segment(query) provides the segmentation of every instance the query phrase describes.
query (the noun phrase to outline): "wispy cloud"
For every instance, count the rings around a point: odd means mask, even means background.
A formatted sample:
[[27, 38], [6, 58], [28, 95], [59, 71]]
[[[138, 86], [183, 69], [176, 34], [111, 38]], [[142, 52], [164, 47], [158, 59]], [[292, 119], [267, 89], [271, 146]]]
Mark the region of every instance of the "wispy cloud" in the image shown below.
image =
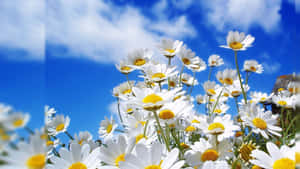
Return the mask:
[[[128, 52], [136, 48], [154, 46], [159, 42], [160, 38], [165, 36], [173, 38], [194, 37], [196, 33], [193, 27], [184, 16], [180, 16], [171, 18], [165, 17], [161, 17], [157, 19], [153, 19], [145, 15], [137, 8], [130, 6], [121, 7], [101, 0], [79, 0], [75, 1], [71, 0], [65, 0], [63, 1], [57, 0], [48, 1], [47, 30], [47, 39], [50, 45], [61, 45], [67, 48], [69, 52], [66, 56], [84, 57], [85, 58], [101, 62], [115, 62], [126, 56]], [[61, 53], [57, 55], [61, 58]]]
[[[20, 51], [26, 53], [18, 58], [10, 58], [13, 59], [17, 59], [22, 60], [27, 59], [40, 60], [44, 60], [45, 38], [45, 31], [44, 27], [45, 17], [45, 5], [44, 1], [38, 0], [1, 0], [0, 5], [0, 20], [1, 24], [0, 29], [1, 30], [0, 37], [0, 47]], [[11, 56], [7, 56], [8, 58]]]
[[278, 62], [273, 62], [271, 65], [270, 62], [266, 63], [268, 62], [263, 62], [262, 64], [264, 69], [264, 73], [269, 74], [276, 74], [280, 69], [281, 68], [281, 64]]
[[280, 24], [281, 16], [279, 12], [281, 8], [281, 0], [250, 0], [252, 1], [246, 0], [211, 0], [209, 1], [202, 1], [202, 4], [205, 10], [206, 17], [208, 22], [209, 23], [214, 26], [217, 30], [222, 31], [230, 29], [237, 28], [247, 31], [249, 28], [257, 26], [263, 28], [267, 32], [273, 32], [278, 30]]

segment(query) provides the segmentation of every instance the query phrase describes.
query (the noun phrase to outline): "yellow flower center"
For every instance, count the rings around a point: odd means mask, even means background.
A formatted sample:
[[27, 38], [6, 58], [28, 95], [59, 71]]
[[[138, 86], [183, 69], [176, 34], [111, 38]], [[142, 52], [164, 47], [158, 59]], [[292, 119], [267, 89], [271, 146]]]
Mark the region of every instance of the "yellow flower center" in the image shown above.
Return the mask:
[[125, 111], [128, 113], [132, 112], [134, 110], [131, 108], [129, 108]]
[[187, 83], [189, 81], [187, 79], [183, 78], [182, 77], [182, 81], [183, 83]]
[[215, 95], [216, 93], [214, 89], [208, 89], [207, 92], [209, 95]]
[[295, 158], [296, 164], [300, 164], [300, 152], [296, 152], [295, 154]]
[[152, 75], [152, 79], [158, 78], [161, 79], [166, 77], [164, 73], [156, 73]]
[[215, 102], [215, 99], [211, 99], [208, 101], [212, 102]]
[[292, 160], [288, 158], [282, 158], [280, 159], [275, 161], [273, 165], [273, 169], [295, 169], [295, 161]]
[[47, 134], [43, 134], [41, 136], [40, 134], [40, 138], [43, 140], [46, 140], [48, 138]]
[[224, 93], [223, 95], [224, 97], [228, 97], [230, 95], [228, 93]]
[[184, 130], [187, 132], [191, 132], [196, 131], [196, 128], [193, 126], [189, 126]]
[[182, 58], [182, 62], [186, 65], [190, 65], [191, 63], [189, 59], [187, 58]]
[[251, 159], [253, 158], [250, 156], [250, 155], [253, 150], [257, 148], [252, 144], [243, 144], [239, 150], [240, 156], [241, 158], [247, 162]]
[[169, 86], [171, 87], [175, 87], [176, 86], [176, 82], [172, 81], [169, 81]]
[[215, 111], [214, 112], [219, 114], [223, 112], [222, 111], [221, 109], [215, 109]]
[[122, 94], [129, 94], [133, 91], [131, 89], [127, 89], [123, 91], [122, 90]]
[[255, 72], [256, 72], [257, 68], [256, 70], [256, 67], [252, 66], [250, 67], [250, 71]]
[[9, 141], [11, 137], [9, 136], [11, 135], [6, 134], [5, 132], [3, 135], [2, 133], [0, 137], [2, 141]]
[[206, 150], [201, 156], [201, 159], [203, 162], [208, 161], [214, 161], [218, 159], [219, 155], [219, 154], [216, 150], [212, 149], [210, 149]]
[[144, 59], [138, 58], [140, 59], [136, 59], [134, 62], [134, 65], [137, 66], [141, 66], [145, 64], [146, 62], [146, 60]]
[[224, 82], [223, 78], [220, 78], [218, 79], [220, 83], [224, 84]]
[[168, 52], [172, 54], [176, 51], [174, 49], [166, 49], [164, 50]]
[[125, 154], [122, 154], [118, 156], [115, 160], [115, 166], [119, 167], [119, 162], [121, 161], [125, 161]]
[[282, 106], [288, 105], [287, 104], [287, 102], [282, 100], [280, 101], [277, 102], [277, 103]]
[[135, 126], [137, 128], [140, 123], [143, 127], [146, 123], [146, 121], [138, 121]]
[[230, 85], [234, 84], [233, 83], [233, 79], [231, 78], [226, 78], [223, 80], [225, 84]]
[[253, 164], [252, 169], [262, 169], [262, 168], [256, 165], [254, 165]]
[[287, 90], [289, 90], [289, 92], [294, 93], [299, 93], [300, 92], [300, 88], [296, 87], [291, 87]]
[[87, 169], [87, 166], [84, 164], [80, 162], [75, 162], [77, 163], [73, 163], [68, 169]]
[[241, 49], [243, 46], [243, 44], [239, 42], [235, 42], [237, 41], [233, 42], [232, 42], [229, 44], [230, 48], [234, 49], [235, 50]]
[[225, 128], [223, 124], [218, 122], [216, 122], [211, 124], [210, 124], [208, 128], [208, 130], [212, 131], [210, 130], [222, 129], [220, 130], [225, 130]]
[[233, 91], [232, 90], [231, 95], [235, 97], [240, 95], [242, 93], [239, 91]]
[[144, 168], [145, 169], [160, 169], [162, 168], [158, 165], [150, 165]]
[[54, 142], [50, 140], [49, 139], [46, 143], [47, 146], [51, 146], [54, 145]]
[[181, 147], [185, 149], [189, 148], [189, 145], [188, 145], [183, 142], [180, 143], [180, 147]]
[[258, 118], [254, 118], [252, 121], [254, 126], [258, 128], [263, 130], [267, 128], [267, 124], [263, 119], [256, 117]]
[[175, 115], [171, 110], [167, 109], [168, 110], [164, 110], [160, 111], [159, 116], [160, 119], [162, 119], [166, 120], [171, 119], [175, 117]]
[[136, 145], [141, 139], [145, 138], [146, 140], [147, 138], [144, 134], [140, 134], [136, 136]]
[[26, 165], [28, 169], [43, 169], [45, 166], [46, 162], [46, 158], [44, 154], [39, 154], [32, 156], [26, 161]]
[[162, 97], [159, 96], [155, 94], [151, 94], [147, 96], [142, 100], [144, 104], [145, 103], [153, 103], [154, 104], [158, 102], [163, 101]]
[[211, 65], [216, 65], [218, 63], [215, 61], [211, 61]]
[[201, 122], [196, 119], [194, 119], [190, 122], [193, 123], [199, 123]]
[[284, 88], [280, 88], [276, 91], [280, 92], [286, 90]]
[[238, 131], [235, 133], [235, 137], [239, 137], [243, 135], [244, 133], [242, 131]]
[[259, 100], [262, 102], [264, 102], [266, 99], [266, 97], [263, 97]]
[[13, 124], [14, 127], [19, 127], [23, 125], [24, 124], [24, 120], [22, 119], [18, 119], [14, 121]]
[[65, 127], [64, 123], [62, 123], [56, 126], [56, 131], [58, 132], [62, 131]]
[[106, 128], [106, 132], [109, 133], [112, 131], [113, 125], [112, 124], [108, 124]]
[[179, 96], [174, 97], [173, 101], [175, 101], [179, 99], [180, 97], [181, 99], [181, 95], [177, 95]]
[[122, 68], [121, 66], [121, 71], [130, 71], [131, 69], [131, 67], [127, 66], [123, 66]]

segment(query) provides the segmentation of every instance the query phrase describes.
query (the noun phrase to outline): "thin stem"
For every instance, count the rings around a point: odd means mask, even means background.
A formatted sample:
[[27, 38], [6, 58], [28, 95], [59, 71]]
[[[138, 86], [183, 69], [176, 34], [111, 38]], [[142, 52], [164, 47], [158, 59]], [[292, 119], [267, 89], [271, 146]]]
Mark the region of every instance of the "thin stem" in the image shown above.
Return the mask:
[[126, 74], [126, 79], [130, 88], [131, 90], [132, 88], [132, 87], [129, 80], [128, 74]]
[[29, 134], [34, 135], [34, 131], [29, 128], [30, 127], [25, 126], [24, 128]]
[[234, 51], [235, 55], [235, 59], [236, 67], [239, 79], [239, 80], [241, 87], [244, 99], [245, 103], [247, 103], [247, 98], [242, 82], [240, 72], [238, 64], [237, 51]]
[[244, 139], [245, 142], [252, 134], [253, 132], [252, 129]]
[[147, 120], [144, 128], [144, 132], [143, 135], [146, 136], [147, 127], [148, 127], [149, 120]]
[[239, 110], [238, 99], [239, 98], [235, 97], [234, 98], [236, 105], [237, 112], [239, 113]]
[[181, 71], [180, 70], [180, 74], [179, 83], [181, 87], [182, 85], [182, 74], [184, 69], [184, 65], [183, 64]]
[[250, 76], [250, 72], [246, 71], [246, 85], [248, 85], [248, 81]]
[[169, 57], [168, 58], [168, 65], [171, 66], [171, 59], [173, 58]]
[[120, 110], [120, 100], [121, 99], [117, 98], [117, 101], [118, 105], [117, 103], [118, 114], [121, 122], [123, 125], [123, 121], [122, 116]]
[[74, 140], [74, 138], [72, 137], [70, 133], [68, 133], [68, 131], [63, 132], [72, 140]]
[[217, 105], [219, 101], [219, 100], [224, 88], [223, 88], [221, 92], [219, 94], [217, 98], [217, 99], [216, 103], [215, 103], [213, 108], [211, 112], [211, 114], [214, 112]]
[[169, 144], [167, 141], [166, 137], [162, 128], [160, 124], [158, 116], [156, 112], [157, 111], [153, 111], [156, 121], [158, 125], [160, 131], [163, 139], [165, 143], [166, 147], [168, 150], [169, 151], [170, 151]]

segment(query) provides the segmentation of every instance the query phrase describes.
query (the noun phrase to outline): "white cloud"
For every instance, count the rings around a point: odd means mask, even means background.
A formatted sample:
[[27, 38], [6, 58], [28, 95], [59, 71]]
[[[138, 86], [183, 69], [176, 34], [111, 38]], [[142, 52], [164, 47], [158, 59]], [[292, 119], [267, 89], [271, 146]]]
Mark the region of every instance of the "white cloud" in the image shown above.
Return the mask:
[[205, 10], [207, 21], [214, 26], [217, 30], [222, 31], [230, 29], [235, 29], [237, 28], [246, 31], [250, 28], [257, 26], [263, 28], [266, 32], [270, 32], [277, 31], [279, 27], [280, 19], [281, 21], [281, 16], [279, 12], [281, 8], [281, 0], [211, 0], [207, 1], [202, 1], [202, 4], [206, 10]]
[[50, 44], [58, 45], [62, 45], [68, 48], [69, 53], [65, 56], [83, 57], [101, 62], [115, 62], [127, 55], [127, 53], [135, 48], [144, 47], [153, 47], [164, 35], [175, 39], [189, 36], [194, 37], [196, 33], [192, 25], [188, 23], [184, 15], [176, 18], [169, 19], [162, 17], [155, 20], [151, 19], [144, 15], [136, 8], [129, 6], [121, 7], [100, 0], [63, 0], [53, 0], [48, 2], [47, 25], [47, 39]]
[[3, 48], [12, 49], [20, 51], [24, 51], [27, 53], [23, 56], [20, 56], [20, 58], [9, 58], [12, 56], [7, 56], [8, 58], [13, 59], [17, 59], [22, 60], [27, 59], [40, 60], [44, 59], [45, 36], [44, 25], [45, 19], [44, 15], [45, 9], [45, 5], [44, 1], [38, 0], [0, 0], [0, 20], [1, 24], [0, 29], [1, 29], [0, 38], [0, 47]]
[[279, 62], [273, 61], [271, 65], [270, 62], [263, 62], [262, 64], [264, 71], [263, 73], [269, 74], [273, 74], [277, 73], [280, 69], [281, 68], [281, 64]]
[[182, 10], [186, 10], [191, 7], [194, 2], [194, 0], [172, 0], [172, 2], [175, 6], [177, 8]]

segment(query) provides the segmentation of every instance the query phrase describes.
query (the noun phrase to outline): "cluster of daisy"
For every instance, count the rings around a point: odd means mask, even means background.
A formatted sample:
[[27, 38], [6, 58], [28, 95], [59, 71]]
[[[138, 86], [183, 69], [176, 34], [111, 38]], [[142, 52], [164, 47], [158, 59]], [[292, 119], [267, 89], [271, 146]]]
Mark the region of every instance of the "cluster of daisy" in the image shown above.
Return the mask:
[[[248, 81], [251, 74], [259, 74], [263, 73], [263, 67], [255, 60], [246, 60], [240, 71], [237, 52], [245, 50], [253, 44], [254, 37], [237, 32], [229, 31], [227, 38], [227, 45], [220, 46], [233, 50], [236, 69], [217, 70], [225, 63], [219, 55], [214, 54], [209, 57], [207, 63], [180, 41], [167, 39], [162, 40], [156, 53], [148, 49], [137, 49], [128, 54], [116, 67], [124, 76], [125, 81], [113, 89], [113, 95], [116, 99], [118, 115], [101, 120], [97, 140], [93, 139], [92, 134], [87, 131], [72, 135], [67, 131], [70, 121], [70, 117], [58, 114], [53, 108], [45, 107], [45, 125], [39, 130], [33, 131], [26, 127], [29, 115], [20, 113], [12, 113], [12, 108], [0, 104], [0, 149], [2, 153], [0, 157], [4, 168], [34, 169], [167, 169], [294, 169], [300, 166], [300, 144], [297, 140], [297, 123], [299, 116], [297, 109], [300, 105], [300, 84], [296, 82], [290, 82], [286, 88], [281, 88], [270, 94], [255, 91], [251, 93]], [[201, 72], [209, 68], [208, 79], [202, 83], [204, 93], [194, 96], [193, 89], [200, 84], [196, 77], [197, 73]], [[16, 128], [24, 128], [31, 134], [27, 140], [14, 135]], [[279, 110], [278, 114], [270, 111], [270, 105]], [[138, 72], [138, 78], [130, 80], [134, 72]], [[68, 140], [59, 138], [63, 134], [67, 136]], [[215, 82], [212, 75], [216, 71]]]

